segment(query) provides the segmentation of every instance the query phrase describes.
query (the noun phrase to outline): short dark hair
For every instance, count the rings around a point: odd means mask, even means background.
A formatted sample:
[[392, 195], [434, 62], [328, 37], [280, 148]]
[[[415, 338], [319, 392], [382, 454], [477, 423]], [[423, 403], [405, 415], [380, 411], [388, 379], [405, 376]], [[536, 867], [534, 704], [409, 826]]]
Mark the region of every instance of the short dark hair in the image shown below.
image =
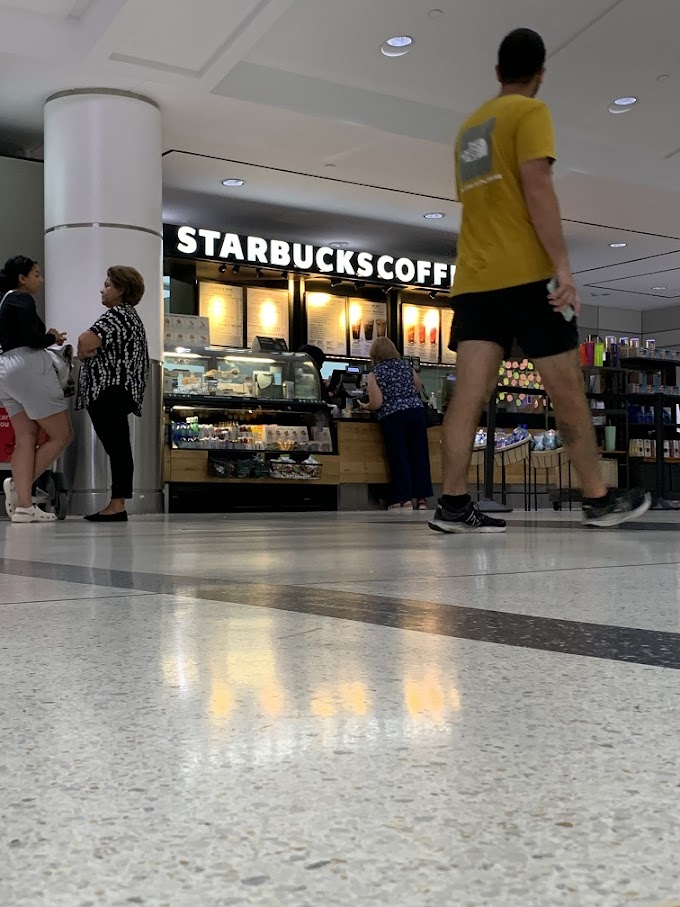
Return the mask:
[[107, 275], [114, 287], [122, 293], [121, 302], [125, 305], [135, 306], [139, 303], [143, 296], [145, 291], [145, 286], [143, 277], [135, 268], [127, 266], [112, 266], [107, 270]]
[[19, 276], [27, 277], [30, 273], [37, 262], [29, 257], [18, 255], [7, 260], [2, 270], [0, 270], [0, 292], [4, 293], [10, 291], [17, 289], [19, 285]]
[[326, 354], [322, 349], [314, 345], [305, 344], [298, 348], [298, 352], [306, 354], [314, 361], [320, 371], [326, 360]]
[[546, 48], [543, 40], [537, 32], [526, 28], [520, 28], [511, 32], [505, 37], [500, 46], [498, 56], [498, 65], [499, 77], [502, 84], [527, 84], [538, 75], [545, 65], [546, 57]]

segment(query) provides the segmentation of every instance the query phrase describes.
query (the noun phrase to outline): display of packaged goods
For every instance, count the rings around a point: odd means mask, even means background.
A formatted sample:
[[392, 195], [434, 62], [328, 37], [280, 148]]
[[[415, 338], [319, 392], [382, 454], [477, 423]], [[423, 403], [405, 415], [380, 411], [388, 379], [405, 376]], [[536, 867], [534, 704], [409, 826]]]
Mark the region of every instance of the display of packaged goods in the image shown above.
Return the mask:
[[[171, 447], [178, 449], [231, 450], [253, 451], [280, 450], [315, 452], [323, 452], [320, 445], [312, 446], [307, 426], [289, 426], [229, 423], [213, 424], [199, 424], [197, 417], [192, 417], [183, 422], [171, 422]], [[328, 452], [332, 452], [330, 432], [328, 428]]]

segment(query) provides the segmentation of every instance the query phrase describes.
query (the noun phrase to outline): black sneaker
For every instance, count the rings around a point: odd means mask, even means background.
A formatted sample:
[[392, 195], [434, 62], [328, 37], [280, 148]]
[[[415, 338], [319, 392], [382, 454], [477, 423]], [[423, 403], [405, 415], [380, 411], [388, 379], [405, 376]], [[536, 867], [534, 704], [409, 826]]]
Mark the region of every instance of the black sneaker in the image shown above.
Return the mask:
[[640, 489], [633, 489], [629, 491], [611, 491], [605, 504], [600, 506], [584, 505], [583, 510], [583, 524], [590, 527], [607, 528], [615, 527], [623, 523], [637, 518], [648, 511], [652, 502], [651, 494], [644, 492]]
[[471, 501], [461, 511], [450, 511], [440, 504], [437, 508], [433, 518], [428, 524], [431, 529], [441, 532], [462, 534], [469, 533], [501, 533], [506, 531], [506, 521], [493, 518], [482, 512], [477, 505]]

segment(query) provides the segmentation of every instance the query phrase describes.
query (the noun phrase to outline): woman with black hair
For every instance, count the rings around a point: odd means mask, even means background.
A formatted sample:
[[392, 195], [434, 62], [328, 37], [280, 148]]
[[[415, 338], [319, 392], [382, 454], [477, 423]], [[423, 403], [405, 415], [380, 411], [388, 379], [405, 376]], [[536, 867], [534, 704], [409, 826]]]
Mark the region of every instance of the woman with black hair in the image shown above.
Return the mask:
[[[12, 477], [4, 480], [5, 506], [10, 519], [17, 523], [52, 522], [57, 518], [32, 503], [32, 485], [60, 455], [72, 440], [73, 432], [65, 398], [47, 347], [65, 344], [66, 334], [55, 329], [47, 331], [36, 310], [34, 294], [38, 293], [44, 282], [37, 263], [26, 256], [15, 256], [7, 261], [0, 274], [0, 404], [8, 412], [15, 435], [15, 447], [11, 463]], [[38, 447], [41, 428], [47, 438]]]

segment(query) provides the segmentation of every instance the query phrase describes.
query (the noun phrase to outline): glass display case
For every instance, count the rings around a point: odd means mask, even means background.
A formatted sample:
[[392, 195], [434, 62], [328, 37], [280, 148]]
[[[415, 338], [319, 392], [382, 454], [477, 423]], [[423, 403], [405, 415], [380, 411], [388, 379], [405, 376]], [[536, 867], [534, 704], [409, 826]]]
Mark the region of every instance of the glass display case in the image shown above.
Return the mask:
[[262, 353], [211, 346], [198, 348], [178, 347], [164, 353], [164, 395], [168, 397], [198, 399], [196, 398], [253, 400], [322, 401], [320, 376], [314, 362], [307, 354], [291, 352], [275, 353]]
[[[329, 407], [322, 402], [321, 378], [313, 361], [307, 354], [288, 352], [264, 353], [210, 346], [201, 348], [177, 348], [164, 353], [164, 403], [166, 415], [166, 441], [170, 451], [209, 451], [210, 473], [219, 477], [261, 478], [269, 476], [317, 477], [313, 469], [300, 470], [291, 465], [300, 462], [311, 468], [305, 457], [315, 453], [336, 454], [337, 446]], [[285, 462], [271, 462], [282, 456]]]

